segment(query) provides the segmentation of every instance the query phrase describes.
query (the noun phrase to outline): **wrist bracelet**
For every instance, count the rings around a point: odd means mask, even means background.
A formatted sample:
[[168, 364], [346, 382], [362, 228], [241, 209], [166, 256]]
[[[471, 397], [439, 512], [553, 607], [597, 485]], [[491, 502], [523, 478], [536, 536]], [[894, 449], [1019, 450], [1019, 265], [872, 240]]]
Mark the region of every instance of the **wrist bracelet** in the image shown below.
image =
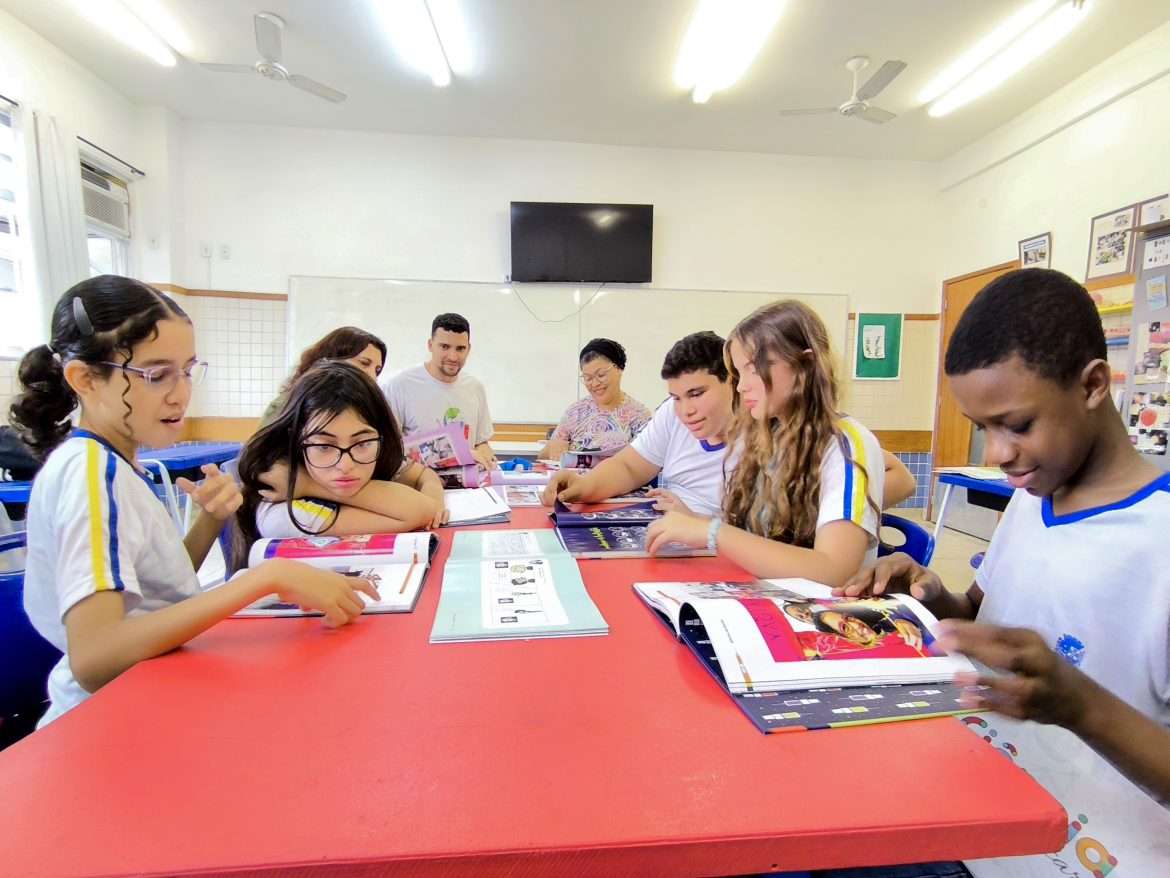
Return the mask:
[[718, 516], [714, 516], [710, 519], [707, 531], [707, 550], [714, 553], [717, 549], [717, 534], [723, 522]]

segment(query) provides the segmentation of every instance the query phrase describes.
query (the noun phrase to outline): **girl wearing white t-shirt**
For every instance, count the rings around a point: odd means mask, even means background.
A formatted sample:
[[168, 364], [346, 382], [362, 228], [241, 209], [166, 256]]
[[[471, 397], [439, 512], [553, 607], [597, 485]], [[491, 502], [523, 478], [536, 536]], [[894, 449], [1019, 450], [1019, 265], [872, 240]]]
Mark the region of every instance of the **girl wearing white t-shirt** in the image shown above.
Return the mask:
[[346, 362], [321, 362], [295, 381], [280, 412], [250, 439], [242, 452], [238, 468], [244, 499], [236, 518], [243, 537], [235, 543], [235, 565], [241, 566], [253, 542], [259, 538], [299, 537], [303, 535], [346, 535], [412, 531], [442, 524], [444, 512], [443, 488], [436, 474], [419, 463], [405, 462], [400, 430], [382, 393], [368, 375]]
[[[66, 292], [54, 307], [50, 344], [33, 348], [20, 363], [21, 392], [11, 407], [11, 421], [34, 451], [47, 458], [32, 488], [28, 513], [28, 553], [24, 591], [25, 610], [41, 635], [65, 654], [48, 678], [50, 706], [40, 725], [55, 719], [141, 660], [167, 653], [255, 600], [274, 592], [293, 602], [324, 612], [327, 624], [342, 625], [356, 617], [364, 606], [358, 591], [377, 596], [369, 583], [288, 561], [270, 561], [212, 591], [200, 593], [195, 571], [242, 498], [232, 479], [209, 465], [199, 486], [181, 478], [180, 485], [202, 509], [189, 533], [181, 537], [137, 462], [138, 446], [165, 447], [179, 441], [192, 387], [207, 369], [196, 356], [192, 322], [173, 300], [139, 281], [108, 275], [83, 281]], [[79, 405], [78, 429], [71, 429], [70, 419]]]
[[884, 472], [882, 451], [875, 438], [862, 424], [837, 412], [838, 395], [826, 328], [818, 316], [803, 303], [789, 300], [764, 306], [740, 322], [730, 334], [725, 349], [738, 395], [728, 441], [730, 454], [738, 458], [723, 499], [722, 515], [708, 518], [673, 512], [651, 526], [648, 543], [651, 553], [671, 539], [712, 549], [759, 577], [801, 577], [831, 585], [841, 585], [866, 559], [876, 557]]

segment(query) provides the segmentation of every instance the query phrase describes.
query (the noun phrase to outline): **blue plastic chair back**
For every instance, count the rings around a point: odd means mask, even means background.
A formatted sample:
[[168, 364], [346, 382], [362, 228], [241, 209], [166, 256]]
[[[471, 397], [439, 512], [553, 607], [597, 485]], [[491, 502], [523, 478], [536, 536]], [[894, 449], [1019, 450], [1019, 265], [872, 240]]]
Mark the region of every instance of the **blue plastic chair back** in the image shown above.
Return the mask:
[[882, 514], [882, 529], [892, 529], [898, 531], [903, 537], [903, 542], [899, 545], [889, 545], [884, 540], [879, 543], [878, 553], [879, 557], [900, 551], [909, 555], [919, 564], [925, 567], [929, 565], [935, 546], [934, 537], [922, 526], [910, 520], [891, 514]]
[[[45, 640], [33, 627], [23, 607], [24, 569], [0, 573], [0, 717], [6, 718], [35, 711], [38, 718], [47, 699], [46, 685], [49, 673], [61, 657], [62, 653]], [[16, 552], [26, 546], [26, 534], [22, 532], [0, 536], [0, 553]]]

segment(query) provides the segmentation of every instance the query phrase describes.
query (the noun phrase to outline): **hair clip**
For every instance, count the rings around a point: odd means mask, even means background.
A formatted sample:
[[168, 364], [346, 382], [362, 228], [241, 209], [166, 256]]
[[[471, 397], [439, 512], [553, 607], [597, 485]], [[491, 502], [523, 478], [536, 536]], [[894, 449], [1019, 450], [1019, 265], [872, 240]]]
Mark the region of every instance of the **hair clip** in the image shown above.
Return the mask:
[[62, 358], [59, 352], [54, 349], [50, 341], [45, 344], [46, 349], [50, 352], [52, 359], [59, 364], [62, 362]]
[[72, 311], [75, 321], [82, 337], [94, 335], [94, 328], [82, 300], [79, 296], [75, 296], [72, 300]]

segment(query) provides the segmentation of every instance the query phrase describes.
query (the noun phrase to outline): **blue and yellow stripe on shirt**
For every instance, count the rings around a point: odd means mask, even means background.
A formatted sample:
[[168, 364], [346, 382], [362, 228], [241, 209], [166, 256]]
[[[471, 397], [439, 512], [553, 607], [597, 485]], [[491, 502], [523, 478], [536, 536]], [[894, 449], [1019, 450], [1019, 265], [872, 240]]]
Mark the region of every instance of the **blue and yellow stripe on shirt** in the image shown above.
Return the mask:
[[839, 426], [845, 439], [845, 471], [843, 519], [849, 520], [863, 527], [867, 505], [868, 479], [871, 463], [867, 458], [865, 443], [855, 424], [847, 419], [839, 421]]
[[[114, 490], [117, 461], [115, 455], [105, 450], [97, 441], [87, 440], [85, 474], [89, 515], [89, 528], [91, 560], [95, 578], [95, 591], [113, 590], [124, 591], [124, 583], [121, 574], [118, 547], [118, 510]], [[103, 494], [106, 499], [103, 510]]]

